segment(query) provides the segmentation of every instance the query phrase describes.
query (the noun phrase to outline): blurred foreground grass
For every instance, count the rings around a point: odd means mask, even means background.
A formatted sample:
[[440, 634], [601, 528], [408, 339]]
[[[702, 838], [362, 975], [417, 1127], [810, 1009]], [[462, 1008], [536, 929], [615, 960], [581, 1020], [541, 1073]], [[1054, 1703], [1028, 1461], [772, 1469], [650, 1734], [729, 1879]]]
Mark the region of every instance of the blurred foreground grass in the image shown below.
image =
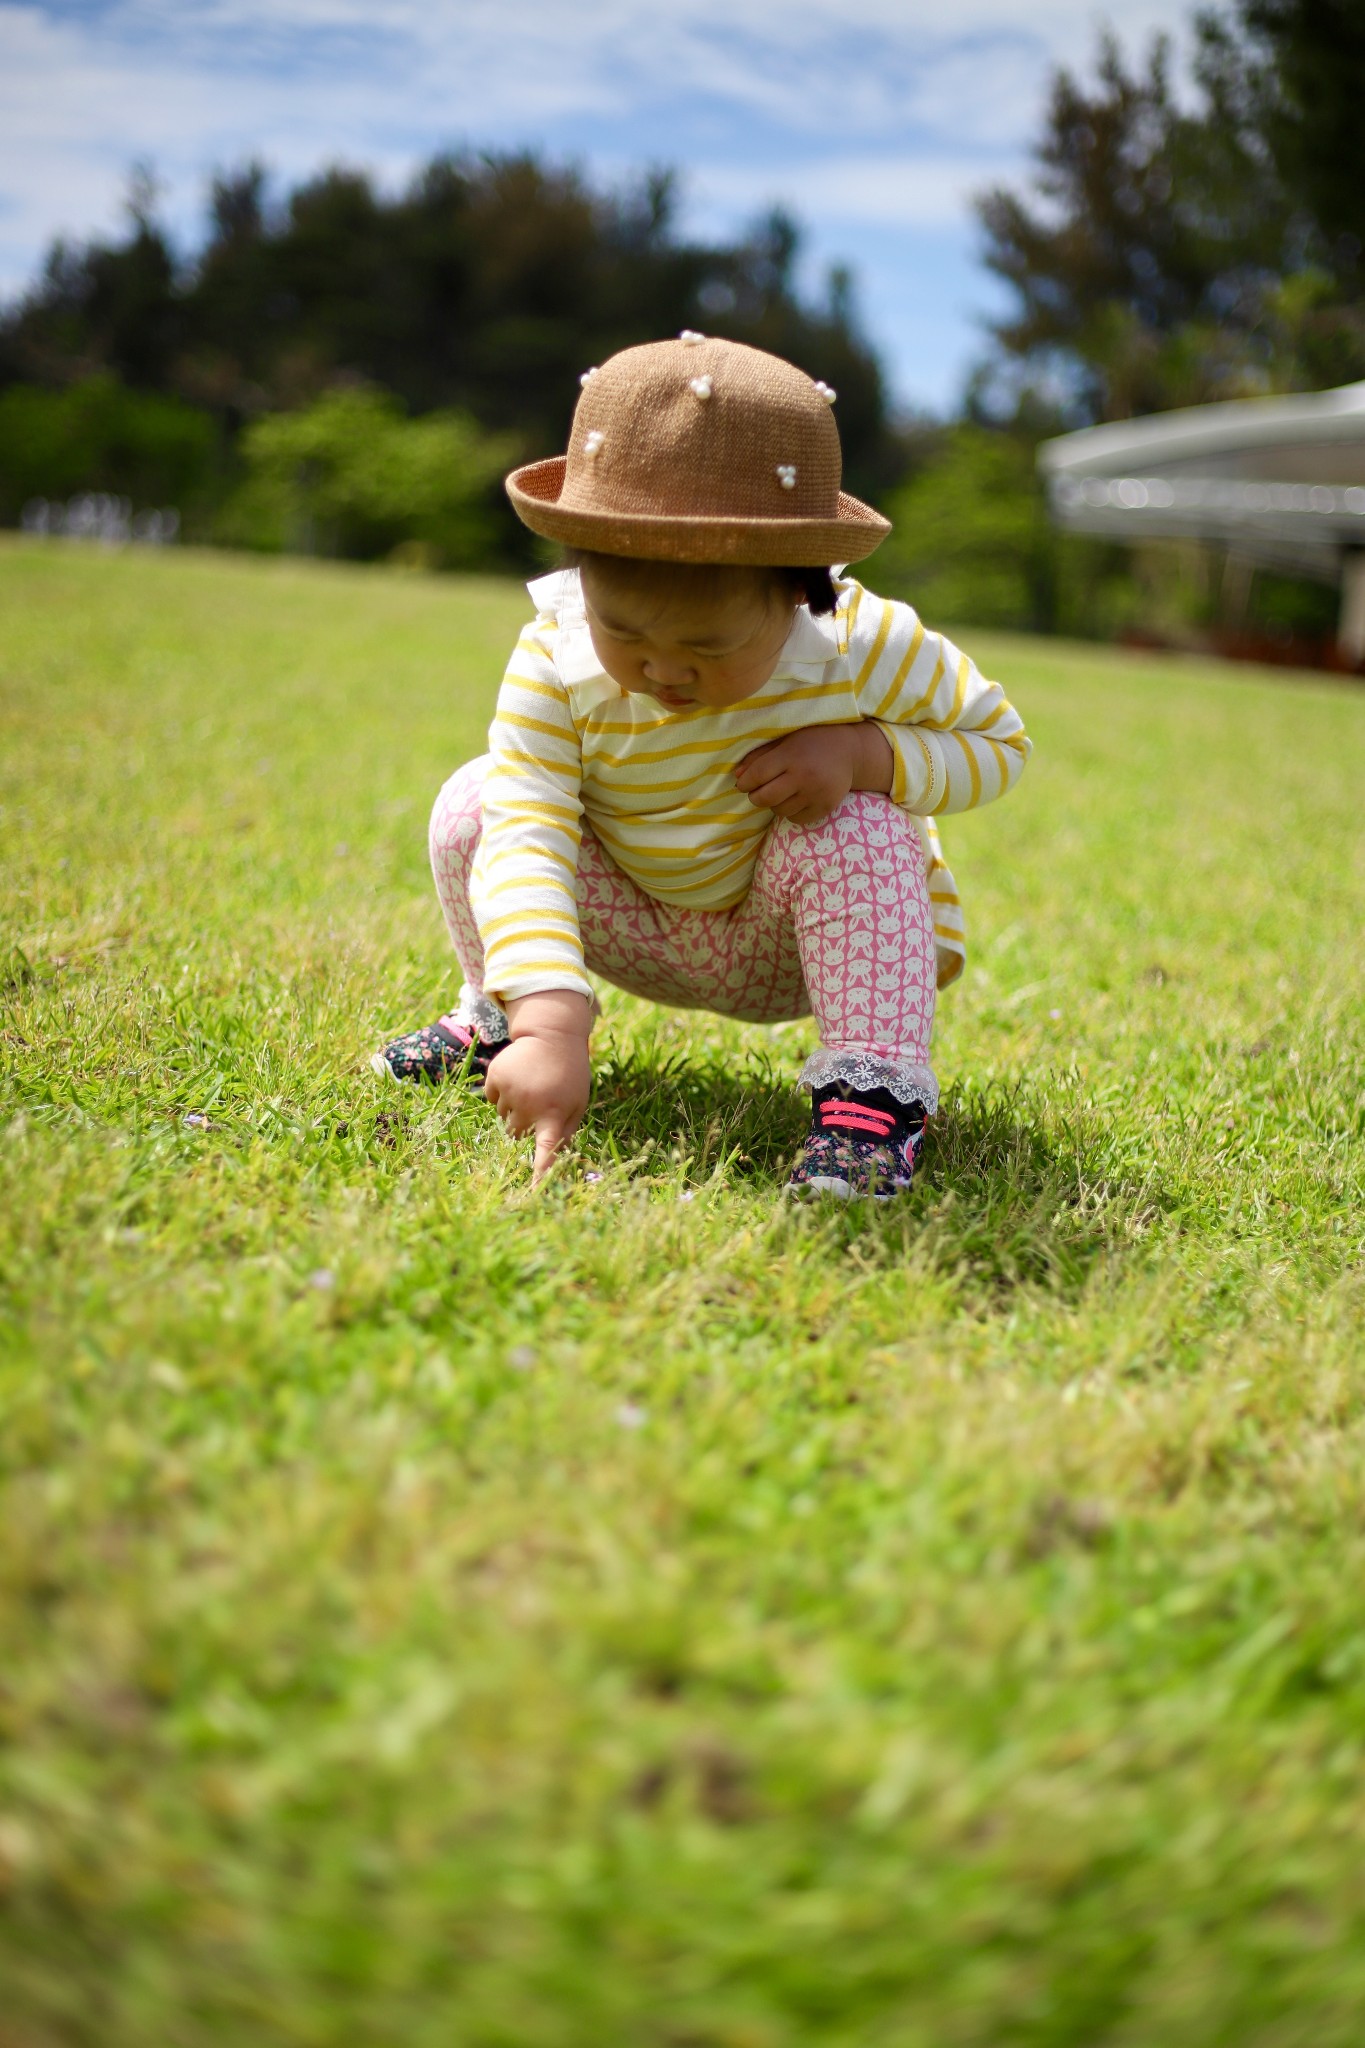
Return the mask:
[[541, 1196], [481, 1104], [380, 1087], [364, 1055], [450, 1000], [452, 973], [424, 865], [424, 816], [437, 783], [481, 738], [523, 597], [508, 585], [191, 557], [120, 558], [13, 544], [0, 551], [4, 915], [0, 1400], [0, 2044], [6, 2047], [796, 2048], [1356, 2047], [1365, 2031], [1365, 1405], [1362, 1250], [1365, 696], [1329, 686], [1063, 646], [965, 637], [1020, 702], [1039, 749], [1018, 796], [945, 832], [972, 926], [969, 978], [945, 1000], [937, 1055], [946, 1099], [914, 1199], [883, 1214], [791, 1211], [777, 1193], [804, 1116], [792, 1084], [810, 1028], [748, 1029], [607, 996], [596, 1104], [572, 1169]]

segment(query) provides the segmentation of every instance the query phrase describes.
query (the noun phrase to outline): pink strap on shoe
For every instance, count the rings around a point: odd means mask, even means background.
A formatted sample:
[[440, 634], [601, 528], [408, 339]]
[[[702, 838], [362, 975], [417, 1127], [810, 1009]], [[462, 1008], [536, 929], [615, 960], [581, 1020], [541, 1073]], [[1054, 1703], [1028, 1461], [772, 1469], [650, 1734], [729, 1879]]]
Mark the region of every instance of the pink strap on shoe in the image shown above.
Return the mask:
[[821, 1129], [840, 1129], [854, 1131], [878, 1138], [886, 1138], [895, 1130], [896, 1120], [891, 1113], [873, 1106], [853, 1101], [844, 1101], [836, 1098], [825, 1101], [819, 1107]]

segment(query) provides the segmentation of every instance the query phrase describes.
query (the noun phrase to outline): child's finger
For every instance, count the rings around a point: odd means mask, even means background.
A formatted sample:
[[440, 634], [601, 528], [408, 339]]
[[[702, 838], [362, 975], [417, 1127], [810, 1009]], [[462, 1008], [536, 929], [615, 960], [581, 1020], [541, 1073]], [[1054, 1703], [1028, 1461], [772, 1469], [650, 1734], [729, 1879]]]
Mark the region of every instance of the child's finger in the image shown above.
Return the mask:
[[786, 744], [783, 737], [754, 749], [743, 757], [735, 773], [736, 786], [745, 791], [755, 782], [759, 782], [772, 773], [776, 763], [770, 758], [776, 749]]
[[751, 803], [764, 808], [775, 809], [799, 794], [800, 786], [795, 776], [788, 772], [781, 772], [760, 786], [746, 792]]
[[500, 1082], [494, 1083], [490, 1069], [484, 1092], [485, 1101], [494, 1108], [505, 1130], [510, 1137], [517, 1138], [524, 1136], [532, 1127], [531, 1119], [517, 1107], [515, 1095], [509, 1096], [505, 1087]]
[[516, 1135], [514, 1099], [507, 1098], [506, 1090], [500, 1080], [494, 1080], [490, 1069], [485, 1081], [484, 1100], [495, 1109], [501, 1122], [510, 1134]]
[[532, 1177], [533, 1185], [539, 1182], [548, 1171], [555, 1157], [570, 1134], [562, 1120], [555, 1118], [542, 1120], [536, 1127], [535, 1147]]

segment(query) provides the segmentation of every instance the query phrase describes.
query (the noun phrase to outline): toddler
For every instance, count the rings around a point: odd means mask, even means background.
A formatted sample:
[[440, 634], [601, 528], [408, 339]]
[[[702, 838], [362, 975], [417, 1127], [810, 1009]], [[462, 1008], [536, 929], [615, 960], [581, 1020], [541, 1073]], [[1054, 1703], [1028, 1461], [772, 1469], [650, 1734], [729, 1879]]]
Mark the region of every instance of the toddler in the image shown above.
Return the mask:
[[376, 1068], [405, 1081], [464, 1076], [482, 1087], [512, 1135], [534, 1134], [537, 1178], [583, 1119], [590, 1092], [589, 1038], [597, 1007], [588, 971], [645, 998], [759, 1022], [814, 1016], [820, 1043], [801, 1074], [812, 1095], [812, 1130], [789, 1182], [794, 1190], [886, 1199], [907, 1189], [938, 1090], [928, 1055], [936, 990], [962, 970], [962, 913], [931, 819], [1002, 795], [1021, 774], [1030, 745], [1004, 693], [905, 604], [884, 600], [832, 567], [866, 557], [890, 525], [842, 488], [833, 391], [781, 360], [751, 348], [686, 332], [678, 340], [627, 349], [584, 376], [567, 455], [518, 469], [506, 486], [522, 521], [567, 549], [564, 568], [529, 585], [538, 615], [521, 637], [500, 690], [488, 754], [459, 770], [439, 794], [430, 827], [435, 886], [465, 981], [456, 1010], [374, 1055]]

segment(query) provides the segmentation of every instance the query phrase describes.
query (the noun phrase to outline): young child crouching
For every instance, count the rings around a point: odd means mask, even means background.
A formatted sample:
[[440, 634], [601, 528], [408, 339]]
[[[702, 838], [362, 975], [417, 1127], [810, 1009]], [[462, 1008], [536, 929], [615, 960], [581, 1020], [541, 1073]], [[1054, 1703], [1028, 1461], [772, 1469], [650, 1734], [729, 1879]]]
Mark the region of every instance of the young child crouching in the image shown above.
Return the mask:
[[961, 913], [931, 818], [1001, 796], [1021, 774], [1030, 744], [1004, 693], [904, 604], [883, 599], [828, 566], [865, 557], [890, 530], [887, 521], [843, 491], [832, 392], [782, 360], [738, 344], [688, 335], [624, 351], [585, 376], [566, 455], [515, 471], [507, 490], [526, 525], [568, 547], [567, 566], [529, 586], [538, 614], [519, 641], [500, 690], [488, 754], [458, 770], [438, 796], [431, 824], [431, 865], [464, 982], [456, 1010], [376, 1054], [376, 1068], [408, 1081], [469, 1074], [515, 1136], [534, 1133], [537, 1178], [580, 1123], [590, 1098], [589, 1038], [597, 1007], [587, 971], [651, 1000], [763, 1023], [814, 1015], [820, 1042], [801, 1075], [812, 1096], [812, 1126], [791, 1189], [886, 1198], [907, 1189], [938, 1090], [928, 1055], [937, 987], [955, 978], [965, 959]]

